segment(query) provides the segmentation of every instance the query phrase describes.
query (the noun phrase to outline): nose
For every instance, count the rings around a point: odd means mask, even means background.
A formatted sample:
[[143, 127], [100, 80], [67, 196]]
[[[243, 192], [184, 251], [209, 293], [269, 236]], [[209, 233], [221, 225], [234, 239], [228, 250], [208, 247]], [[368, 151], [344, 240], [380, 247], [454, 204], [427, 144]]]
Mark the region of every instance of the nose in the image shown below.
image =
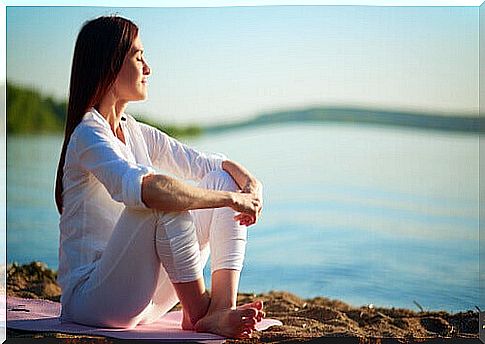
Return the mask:
[[147, 63], [148, 62], [144, 61], [143, 70], [143, 75], [146, 75], [147, 76], [151, 74], [151, 69]]

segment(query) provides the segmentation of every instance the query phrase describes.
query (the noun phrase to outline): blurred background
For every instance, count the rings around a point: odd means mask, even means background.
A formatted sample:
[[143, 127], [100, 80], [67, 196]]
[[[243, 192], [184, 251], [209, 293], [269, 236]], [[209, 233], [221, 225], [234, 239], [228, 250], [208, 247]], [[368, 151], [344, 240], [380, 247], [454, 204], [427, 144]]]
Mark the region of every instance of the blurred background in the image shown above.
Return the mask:
[[250, 228], [247, 256], [239, 290], [246, 292], [286, 290], [304, 297], [323, 296], [342, 300], [356, 306], [367, 304], [398, 307], [454, 311], [473, 309], [479, 302], [478, 102], [479, 90], [478, 36], [479, 28], [478, 7], [271, 6], [261, 7], [180, 8], [36, 7], [7, 7], [7, 263], [41, 260], [51, 268], [58, 269], [58, 217], [53, 196], [55, 173], [61, 147], [71, 62], [76, 36], [84, 21], [106, 14], [120, 14], [138, 23], [146, 57], [151, 67], [148, 101], [130, 104], [127, 112], [204, 151], [220, 152], [248, 167], [264, 184], [265, 206], [261, 222]]

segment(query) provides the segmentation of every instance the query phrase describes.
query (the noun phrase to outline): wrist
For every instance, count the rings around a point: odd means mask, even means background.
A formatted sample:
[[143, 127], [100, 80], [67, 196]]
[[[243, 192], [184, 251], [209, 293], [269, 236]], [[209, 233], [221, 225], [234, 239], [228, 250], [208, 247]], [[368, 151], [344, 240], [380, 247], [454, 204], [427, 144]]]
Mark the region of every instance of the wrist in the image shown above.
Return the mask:
[[261, 183], [256, 179], [252, 178], [248, 178], [248, 179], [243, 189], [243, 191], [248, 192], [254, 192], [258, 191], [261, 185]]
[[225, 191], [227, 192], [224, 192], [223, 203], [224, 203], [224, 207], [233, 207], [236, 201], [235, 200], [234, 193]]

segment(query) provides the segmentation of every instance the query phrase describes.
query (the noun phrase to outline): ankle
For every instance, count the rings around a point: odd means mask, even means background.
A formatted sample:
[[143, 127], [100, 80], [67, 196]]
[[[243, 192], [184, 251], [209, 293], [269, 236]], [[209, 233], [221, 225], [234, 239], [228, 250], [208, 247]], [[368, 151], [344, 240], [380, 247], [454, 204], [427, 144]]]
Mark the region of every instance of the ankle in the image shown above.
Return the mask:
[[235, 310], [236, 308], [236, 304], [231, 302], [215, 302], [212, 298], [211, 301], [208, 311], [208, 313], [212, 313], [220, 311], [229, 310]]
[[184, 308], [184, 312], [187, 316], [192, 325], [194, 325], [208, 313], [210, 306], [211, 302], [210, 297], [208, 292], [206, 292], [202, 295], [201, 300], [201, 304], [196, 307], [191, 306], [193, 307], [190, 307]]

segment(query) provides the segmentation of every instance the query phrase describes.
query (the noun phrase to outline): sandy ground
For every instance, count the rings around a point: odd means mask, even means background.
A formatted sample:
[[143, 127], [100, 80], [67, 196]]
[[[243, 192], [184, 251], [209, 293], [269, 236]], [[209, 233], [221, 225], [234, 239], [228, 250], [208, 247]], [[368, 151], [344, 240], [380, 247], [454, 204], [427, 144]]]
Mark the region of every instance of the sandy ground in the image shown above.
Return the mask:
[[[429, 312], [425, 311], [416, 312], [408, 309], [382, 308], [367, 306], [356, 308], [339, 301], [321, 297], [310, 299], [303, 299], [293, 294], [281, 290], [262, 294], [254, 294], [240, 293], [237, 304], [259, 299], [264, 300], [267, 316], [283, 321], [283, 326], [274, 326], [265, 331], [257, 333], [249, 340], [228, 340], [227, 343], [254, 343], [259, 342], [276, 343], [329, 339], [334, 341], [338, 338], [343, 340], [355, 339], [355, 343], [367, 343], [394, 342], [398, 343], [415, 342], [455, 342], [459, 339], [472, 342], [478, 342], [478, 330], [479, 326], [478, 311], [474, 310], [452, 314], [442, 311]], [[30, 298], [41, 298], [59, 301], [61, 291], [56, 282], [56, 272], [48, 269], [41, 262], [35, 262], [28, 265], [8, 265], [7, 270], [7, 296], [16, 296]], [[97, 343], [113, 343], [111, 338], [62, 334], [58, 333], [39, 333], [7, 329], [7, 338], [69, 338], [70, 343], [90, 338]]]

